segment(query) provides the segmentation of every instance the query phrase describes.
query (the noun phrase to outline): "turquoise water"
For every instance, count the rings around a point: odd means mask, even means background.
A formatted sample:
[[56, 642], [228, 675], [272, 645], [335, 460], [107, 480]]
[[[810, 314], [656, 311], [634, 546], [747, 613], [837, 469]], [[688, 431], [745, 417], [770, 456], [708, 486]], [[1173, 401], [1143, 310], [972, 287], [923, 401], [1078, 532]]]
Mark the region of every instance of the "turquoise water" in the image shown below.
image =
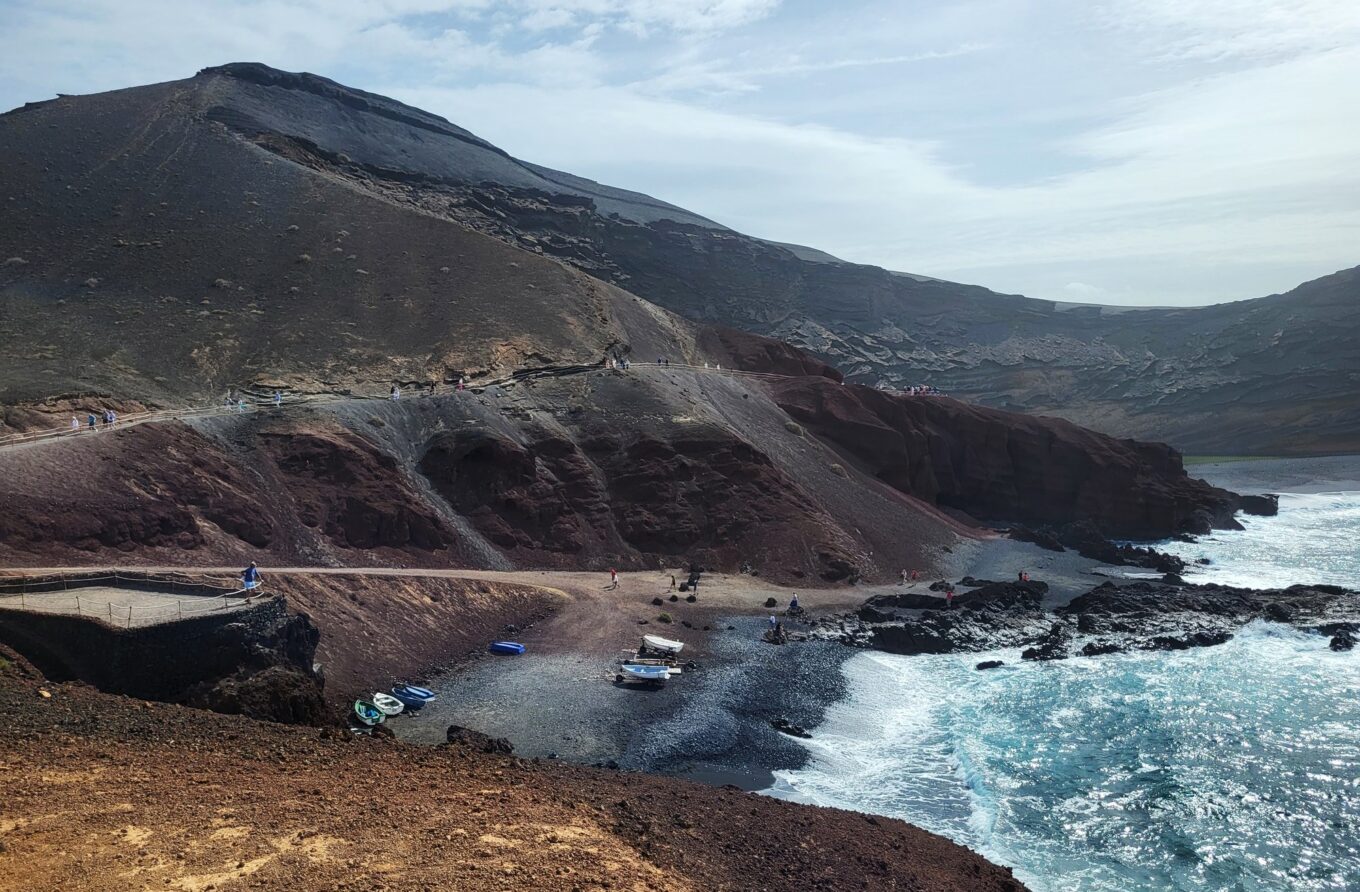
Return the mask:
[[[907, 657], [864, 652], [844, 664], [848, 696], [832, 708], [807, 744], [810, 758], [804, 769], [778, 773], [773, 795], [899, 817], [951, 838], [1015, 869], [1035, 892], [1170, 890], [1360, 890], [1360, 652], [1332, 653], [1326, 639], [1272, 623], [1254, 622], [1224, 646], [1174, 653], [1126, 654], [1024, 665], [1016, 652]], [[1285, 498], [1279, 518], [1254, 520], [1245, 533], [1222, 534], [1189, 550], [1215, 560], [1204, 576], [1228, 582], [1283, 584], [1298, 581], [1357, 583], [1356, 541], [1360, 540], [1360, 493]], [[991, 657], [1008, 662], [1004, 669], [978, 673], [973, 665]]]

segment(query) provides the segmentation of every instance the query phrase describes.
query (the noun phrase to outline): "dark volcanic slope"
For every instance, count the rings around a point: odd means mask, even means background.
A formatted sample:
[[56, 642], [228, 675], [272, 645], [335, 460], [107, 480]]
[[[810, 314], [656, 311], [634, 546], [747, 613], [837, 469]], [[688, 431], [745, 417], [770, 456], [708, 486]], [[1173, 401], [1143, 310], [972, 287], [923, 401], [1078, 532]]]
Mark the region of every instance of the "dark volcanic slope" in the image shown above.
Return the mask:
[[[112, 352], [134, 353], [139, 310], [180, 321], [202, 372], [222, 381], [263, 364], [258, 356], [281, 346], [273, 332], [299, 317], [323, 340], [339, 336], [325, 298], [363, 275], [369, 316], [352, 322], [361, 329], [395, 324], [390, 307], [427, 311], [451, 325], [494, 308], [481, 322], [505, 322], [515, 294], [531, 285], [583, 299], [586, 286], [562, 273], [526, 268], [506, 282], [478, 281], [474, 259], [494, 249], [473, 239], [452, 250], [432, 249], [426, 225], [371, 209], [345, 208], [334, 186], [301, 177], [294, 165], [276, 164], [266, 184], [244, 174], [267, 151], [325, 172], [332, 179], [438, 217], [452, 219], [530, 251], [557, 257], [683, 315], [780, 337], [835, 362], [856, 380], [892, 384], [927, 381], [966, 398], [1000, 407], [1056, 414], [1109, 433], [1169, 441], [1183, 450], [1204, 453], [1308, 453], [1360, 450], [1360, 274], [1351, 269], [1304, 285], [1287, 295], [1197, 309], [1124, 311], [1035, 300], [838, 261], [820, 252], [749, 238], [663, 202], [519, 161], [442, 118], [311, 75], [291, 75], [255, 64], [207, 69], [194, 79], [91, 97], [65, 98], [0, 117], [7, 210], [0, 237], [0, 290], [7, 297], [6, 354], [16, 337], [29, 354], [0, 356], [0, 371], [11, 393], [24, 393], [53, 377], [41, 368], [68, 342], [82, 355], [134, 364]], [[423, 330], [392, 333], [427, 354], [426, 372], [492, 358], [443, 354]], [[62, 298], [96, 313], [100, 325], [93, 335], [42, 320]], [[142, 295], [162, 304], [123, 307], [118, 296], [132, 269], [160, 268]], [[187, 242], [222, 239], [223, 260], [212, 270], [188, 262]], [[232, 253], [235, 240], [248, 230], [279, 236], [275, 251]], [[354, 349], [331, 373], [338, 381], [384, 359]], [[145, 187], [145, 200], [110, 199], [109, 182]], [[609, 337], [608, 328], [571, 334], [594, 349]]]
[[601, 360], [607, 347], [624, 341], [653, 354], [662, 347], [675, 352], [686, 337], [664, 313], [640, 311], [634, 297], [575, 270], [442, 220], [395, 206], [263, 150], [215, 123], [217, 80], [208, 78], [61, 101], [0, 117], [0, 141], [6, 206], [0, 236], [0, 361], [0, 400], [33, 399], [67, 391], [96, 390], [168, 400], [217, 396], [231, 384], [279, 380], [301, 388], [384, 387], [391, 380], [427, 383], [481, 370]]

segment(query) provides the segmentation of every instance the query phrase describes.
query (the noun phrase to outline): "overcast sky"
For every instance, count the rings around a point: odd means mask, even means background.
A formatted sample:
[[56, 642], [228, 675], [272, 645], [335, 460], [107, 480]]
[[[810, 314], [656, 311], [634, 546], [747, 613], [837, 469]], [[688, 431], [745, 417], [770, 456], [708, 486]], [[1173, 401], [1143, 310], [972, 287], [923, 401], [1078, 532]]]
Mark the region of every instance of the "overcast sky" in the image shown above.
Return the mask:
[[311, 71], [442, 114], [522, 158], [656, 196], [756, 236], [816, 246], [846, 259], [1043, 297], [1116, 303], [1193, 304], [1264, 295], [1360, 262], [1360, 7], [1358, 0], [837, 0], [287, 0], [214, 4], [189, 0], [0, 0], [0, 105], [186, 77], [201, 67], [241, 60]]

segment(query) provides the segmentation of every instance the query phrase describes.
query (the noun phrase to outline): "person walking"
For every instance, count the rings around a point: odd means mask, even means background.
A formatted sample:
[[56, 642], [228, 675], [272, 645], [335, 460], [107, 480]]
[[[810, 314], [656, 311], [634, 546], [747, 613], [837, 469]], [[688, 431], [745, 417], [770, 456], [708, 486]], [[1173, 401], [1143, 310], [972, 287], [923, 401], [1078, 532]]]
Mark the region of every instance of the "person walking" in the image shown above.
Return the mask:
[[110, 409], [108, 413], [110, 427], [115, 426], [118, 418], [115, 410]]
[[395, 401], [400, 399], [400, 389], [397, 385], [393, 384], [390, 389], [390, 399]]
[[952, 609], [955, 593], [952, 588], [946, 590], [945, 596], [946, 604], [946, 609]]
[[248, 591], [253, 590], [259, 586], [261, 581], [261, 577], [255, 562], [251, 562], [250, 565], [241, 573], [243, 589]]
[[677, 582], [676, 577], [672, 574], [670, 577], [670, 584], [669, 591], [675, 591], [677, 587]]
[[280, 391], [276, 390], [273, 395], [273, 401], [276, 408], [280, 407], [283, 399], [282, 393]]
[[617, 589], [619, 584], [619, 578], [617, 569], [611, 567], [610, 572], [610, 589]]
[[71, 431], [79, 431], [80, 427], [80, 423], [78, 418], [73, 415], [71, 419]]
[[243, 398], [238, 400], [237, 407], [237, 411], [242, 414], [246, 412], [247, 406], [246, 402]]
[[97, 417], [94, 412], [90, 412], [87, 416], [88, 429], [92, 432], [97, 430]]

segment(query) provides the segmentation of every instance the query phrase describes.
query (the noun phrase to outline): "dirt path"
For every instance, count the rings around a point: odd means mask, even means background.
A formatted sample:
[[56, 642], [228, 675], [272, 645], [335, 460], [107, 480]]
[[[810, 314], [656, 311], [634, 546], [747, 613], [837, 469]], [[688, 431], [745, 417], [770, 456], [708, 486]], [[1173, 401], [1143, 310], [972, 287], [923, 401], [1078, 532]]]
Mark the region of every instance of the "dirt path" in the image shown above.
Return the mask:
[[[217, 417], [261, 411], [281, 412], [296, 408], [338, 404], [358, 400], [373, 400], [390, 398], [377, 394], [365, 395], [343, 394], [292, 394], [278, 404], [267, 398], [253, 397], [244, 401], [244, 410], [237, 404], [219, 404], [178, 409], [166, 409], [120, 416], [113, 428], [105, 427], [101, 416], [98, 429], [91, 430], [85, 426], [84, 412], [78, 413], [79, 427], [72, 429], [65, 424], [51, 428], [0, 436], [0, 452], [32, 447], [61, 440], [95, 435], [101, 432], [152, 423]], [[500, 378], [468, 385], [467, 392], [477, 393], [488, 388], [508, 388], [524, 382], [553, 377], [568, 377], [614, 371], [603, 367], [572, 365], [522, 370]], [[748, 379], [779, 379], [791, 376], [685, 365], [659, 366], [654, 363], [637, 363], [630, 367], [630, 371], [662, 368], [666, 371], [681, 370]], [[432, 389], [410, 390], [405, 399], [422, 399], [459, 392], [452, 384]]]
[[[702, 579], [696, 603], [670, 602], [672, 575], [679, 581], [687, 577], [679, 568], [620, 573], [618, 588], [610, 587], [608, 575], [600, 572], [519, 570], [513, 571], [371, 567], [263, 567], [264, 593], [269, 593], [269, 576], [348, 576], [475, 580], [533, 586], [551, 592], [567, 602], [551, 621], [552, 638], [571, 643], [572, 650], [610, 655], [636, 635], [640, 618], [655, 619], [662, 611], [675, 614], [677, 625], [682, 616], [691, 616], [701, 622], [719, 612], [761, 613], [768, 597], [778, 601], [775, 610], [782, 613], [795, 593], [807, 609], [820, 610], [850, 606], [880, 592], [894, 590], [891, 586], [840, 586], [833, 588], [788, 588], [746, 575], [706, 574]], [[239, 574], [239, 568], [218, 566], [198, 568], [143, 566], [120, 568], [137, 573], [183, 572], [228, 577]], [[0, 575], [32, 576], [84, 572], [88, 567], [0, 568]], [[59, 591], [50, 606], [75, 602], [73, 593]], [[682, 634], [679, 624], [670, 633], [662, 623], [653, 630], [660, 634]], [[123, 589], [104, 598], [126, 605]], [[135, 591], [126, 597], [146, 598], [148, 593]], [[655, 606], [651, 599], [660, 597], [664, 604]]]

